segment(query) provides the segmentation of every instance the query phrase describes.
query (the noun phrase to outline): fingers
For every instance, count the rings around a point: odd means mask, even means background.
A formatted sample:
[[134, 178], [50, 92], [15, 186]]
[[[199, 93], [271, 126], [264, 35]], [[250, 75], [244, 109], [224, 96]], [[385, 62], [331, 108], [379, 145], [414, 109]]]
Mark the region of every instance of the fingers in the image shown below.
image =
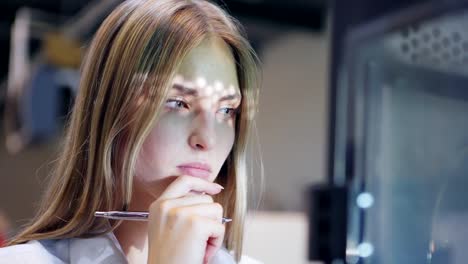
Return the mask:
[[170, 209], [176, 207], [180, 207], [199, 204], [207, 204], [212, 203], [214, 202], [213, 197], [209, 195], [205, 195], [201, 194], [197, 195], [193, 194], [194, 195], [189, 195], [179, 198], [174, 199], [160, 200], [160, 202], [164, 208]]
[[183, 221], [191, 216], [203, 217], [208, 218], [218, 223], [222, 223], [223, 210], [222, 206], [218, 203], [207, 203], [203, 204], [198, 204], [179, 207], [173, 208], [169, 211], [168, 215], [173, 222]]
[[162, 216], [164, 217], [169, 215], [171, 211], [178, 207], [189, 206], [199, 204], [206, 204], [213, 203], [213, 198], [208, 195], [188, 195], [180, 198], [161, 200], [159, 199], [153, 203], [150, 207], [150, 218], [153, 213], [157, 216]]
[[172, 209], [170, 213], [170, 219], [176, 223], [183, 223], [184, 221], [190, 225], [190, 229], [201, 237], [206, 241], [206, 248], [203, 263], [209, 263], [210, 259], [213, 257], [223, 244], [225, 232], [225, 226], [221, 221], [223, 213], [223, 209], [221, 205], [217, 203], [212, 203], [208, 204], [201, 204], [176, 208]]
[[168, 220], [174, 222], [185, 221], [185, 219], [193, 215], [203, 216], [222, 223], [223, 209], [219, 203], [214, 203], [212, 197], [208, 195], [192, 195], [176, 199], [171, 199], [154, 202], [150, 207], [150, 218], [156, 217], [157, 218], [164, 219], [169, 218]]
[[[219, 203], [214, 203], [212, 195], [218, 194], [223, 188], [219, 185], [202, 179], [190, 176], [178, 176], [164, 191], [157, 200], [152, 203], [149, 209], [150, 213], [149, 218], [150, 224], [149, 233], [151, 238], [150, 241], [153, 245], [165, 245], [161, 241], [176, 243], [178, 246], [185, 245], [183, 241], [187, 242], [194, 254], [204, 258], [204, 262], [207, 263], [219, 249], [222, 245], [224, 239], [225, 227], [222, 223], [223, 209]], [[167, 240], [171, 237], [177, 238], [172, 240]]]
[[159, 198], [160, 200], [172, 199], [182, 197], [192, 192], [197, 192], [201, 193], [203, 192], [212, 195], [218, 194], [223, 188], [221, 185], [214, 183], [198, 178], [190, 176], [184, 176], [179, 176], [175, 181], [170, 184]]
[[208, 237], [205, 253], [204, 259], [204, 263], [208, 263], [211, 259], [221, 247], [223, 243], [224, 239], [225, 231], [225, 225], [221, 224], [217, 221], [215, 223], [211, 223], [211, 226], [208, 232], [209, 232]]
[[160, 224], [165, 223], [162, 225], [182, 230], [186, 230], [185, 233], [189, 232], [198, 237], [203, 238], [207, 245], [207, 253], [212, 251], [216, 252], [222, 244], [224, 235], [225, 227], [222, 223], [221, 219], [223, 215], [223, 207], [218, 203], [214, 203], [211, 197], [207, 195], [201, 195], [197, 196], [190, 196], [177, 199], [167, 200], [152, 205], [150, 211], [150, 221], [153, 221], [153, 218], [158, 218]]

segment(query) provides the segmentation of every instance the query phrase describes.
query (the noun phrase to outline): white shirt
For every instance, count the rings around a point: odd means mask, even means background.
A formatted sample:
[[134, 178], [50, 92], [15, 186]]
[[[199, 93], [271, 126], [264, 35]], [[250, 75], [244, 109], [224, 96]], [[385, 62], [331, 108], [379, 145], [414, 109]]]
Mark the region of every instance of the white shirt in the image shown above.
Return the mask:
[[[17, 264], [63, 264], [67, 263], [74, 264], [126, 264], [127, 260], [114, 234], [110, 232], [107, 234], [91, 238], [48, 239], [40, 240], [33, 240], [26, 243], [3, 248], [0, 248], [0, 264], [14, 263]], [[212, 264], [230, 264], [235, 263], [233, 256], [224, 248], [221, 248], [212, 259]], [[246, 256], [242, 256], [240, 264], [260, 264], [262, 263]]]

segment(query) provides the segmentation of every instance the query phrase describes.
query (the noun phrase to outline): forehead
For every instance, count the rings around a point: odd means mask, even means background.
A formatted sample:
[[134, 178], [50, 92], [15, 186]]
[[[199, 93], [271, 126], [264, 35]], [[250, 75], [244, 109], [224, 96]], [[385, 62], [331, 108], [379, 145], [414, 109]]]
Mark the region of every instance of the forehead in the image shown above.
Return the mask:
[[235, 62], [229, 47], [221, 38], [210, 38], [204, 40], [200, 45], [190, 51], [186, 57], [183, 60], [179, 68], [178, 68], [176, 76], [182, 77], [186, 81], [190, 81], [194, 83], [196, 89], [205, 88], [204, 86], [211, 86], [215, 84], [222, 84], [222, 87], [226, 88], [230, 88], [234, 87], [236, 91], [239, 91]]

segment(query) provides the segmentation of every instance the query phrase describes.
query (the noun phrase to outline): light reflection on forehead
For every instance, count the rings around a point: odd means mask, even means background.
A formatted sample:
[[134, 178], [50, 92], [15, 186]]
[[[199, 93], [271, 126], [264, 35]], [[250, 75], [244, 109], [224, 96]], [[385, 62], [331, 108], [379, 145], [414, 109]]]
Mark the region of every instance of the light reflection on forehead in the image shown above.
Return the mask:
[[214, 84], [214, 88], [215, 92], [220, 92], [223, 88], [223, 84], [219, 81], [215, 81]]
[[214, 92], [213, 87], [209, 85], [205, 87], [207, 88], [202, 90], [205, 92], [201, 94], [203, 95], [201, 96], [211, 96]]
[[201, 77], [197, 78], [196, 82], [197, 88], [201, 89], [205, 87], [206, 87], [207, 83], [205, 79]]
[[195, 82], [189, 80], [185, 80], [182, 75], [179, 74], [174, 77], [173, 83], [173, 88], [174, 88], [185, 94], [193, 96], [211, 97], [215, 102], [219, 99], [230, 100], [241, 99], [241, 95], [233, 84], [225, 85], [221, 81], [217, 80], [211, 84], [207, 83], [206, 79], [201, 77], [197, 78]]

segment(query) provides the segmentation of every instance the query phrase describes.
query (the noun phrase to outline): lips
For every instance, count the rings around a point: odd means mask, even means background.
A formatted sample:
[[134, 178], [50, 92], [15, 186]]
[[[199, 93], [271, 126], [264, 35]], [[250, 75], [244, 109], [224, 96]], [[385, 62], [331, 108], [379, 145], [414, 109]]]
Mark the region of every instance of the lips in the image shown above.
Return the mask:
[[196, 163], [188, 163], [177, 166], [177, 167], [181, 173], [187, 175], [204, 179], [208, 179], [211, 173], [211, 167], [207, 164], [194, 162]]

